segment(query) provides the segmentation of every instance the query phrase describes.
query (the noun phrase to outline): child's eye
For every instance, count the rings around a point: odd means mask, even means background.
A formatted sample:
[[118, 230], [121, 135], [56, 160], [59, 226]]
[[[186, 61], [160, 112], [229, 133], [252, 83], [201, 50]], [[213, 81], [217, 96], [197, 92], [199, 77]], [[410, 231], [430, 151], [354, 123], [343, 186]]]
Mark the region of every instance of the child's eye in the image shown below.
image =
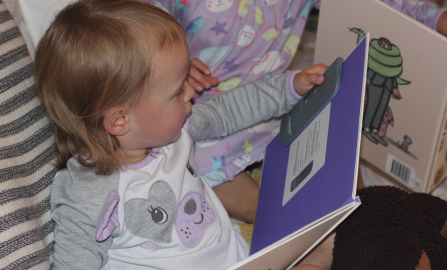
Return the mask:
[[180, 96], [185, 92], [186, 88], [186, 84], [184, 84], [182, 88], [181, 88], [179, 92], [178, 90], [177, 96]]

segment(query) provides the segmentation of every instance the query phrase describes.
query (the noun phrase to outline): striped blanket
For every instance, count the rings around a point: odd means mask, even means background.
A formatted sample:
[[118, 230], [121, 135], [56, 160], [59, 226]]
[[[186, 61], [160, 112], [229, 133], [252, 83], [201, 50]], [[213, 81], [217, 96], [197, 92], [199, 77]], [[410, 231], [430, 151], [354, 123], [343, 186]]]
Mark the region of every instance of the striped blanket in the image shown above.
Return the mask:
[[54, 140], [52, 128], [47, 118], [43, 107], [39, 101], [33, 75], [33, 63], [21, 34], [13, 19], [1, 0], [0, 1], [0, 269], [50, 269], [50, 263], [49, 257], [52, 253], [54, 244], [52, 232], [54, 228], [50, 215], [50, 186], [57, 170], [50, 163], [54, 158]]

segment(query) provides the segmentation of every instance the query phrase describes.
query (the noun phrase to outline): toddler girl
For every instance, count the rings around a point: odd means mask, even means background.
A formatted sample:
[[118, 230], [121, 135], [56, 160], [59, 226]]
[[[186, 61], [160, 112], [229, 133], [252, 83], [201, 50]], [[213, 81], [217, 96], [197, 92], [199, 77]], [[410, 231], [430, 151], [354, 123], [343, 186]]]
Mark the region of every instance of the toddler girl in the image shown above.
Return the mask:
[[300, 97], [315, 85], [324, 82], [323, 72], [328, 68], [324, 65], [316, 65], [300, 73], [292, 72], [247, 84], [215, 99], [192, 106], [190, 102], [195, 90], [186, 82], [189, 66], [188, 46], [182, 27], [173, 17], [156, 7], [133, 0], [81, 0], [66, 7], [57, 16], [41, 40], [36, 52], [35, 63], [36, 80], [40, 97], [55, 127], [56, 135], [57, 166], [62, 169], [56, 176], [52, 186], [51, 203], [55, 228], [54, 269], [224, 269], [248, 256], [248, 246], [240, 234], [235, 231], [223, 206], [209, 185], [205, 183], [197, 170], [194, 158], [193, 142], [225, 136], [264, 120], [281, 115], [290, 110]]

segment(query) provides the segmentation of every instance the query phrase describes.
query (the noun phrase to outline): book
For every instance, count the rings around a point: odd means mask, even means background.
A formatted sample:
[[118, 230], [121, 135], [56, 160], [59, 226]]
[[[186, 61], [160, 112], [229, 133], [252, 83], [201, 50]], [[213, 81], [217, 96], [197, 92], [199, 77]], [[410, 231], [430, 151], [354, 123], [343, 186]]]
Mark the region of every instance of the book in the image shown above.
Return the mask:
[[[427, 26], [379, 1], [338, 0], [321, 2], [314, 61], [320, 63], [330, 64], [336, 56], [347, 53], [354, 47], [365, 32], [370, 32], [370, 54], [368, 68], [368, 78], [370, 82], [366, 89], [365, 116], [361, 152], [362, 163], [397, 185], [415, 192], [430, 192], [447, 178], [447, 149], [446, 145], [447, 129], [447, 78], [444, 73], [447, 68], [447, 56], [444, 52], [447, 45], [447, 38]], [[435, 16], [436, 9], [420, 10], [420, 14], [427, 11], [429, 16]]]
[[[306, 119], [296, 135], [284, 146], [280, 141], [282, 130], [267, 147], [263, 168], [257, 212], [249, 257], [229, 268], [238, 270], [251, 269], [279, 270], [291, 267], [302, 258], [362, 203], [356, 195], [356, 187], [359, 158], [362, 119], [366, 77], [369, 36], [365, 37], [341, 64], [342, 70], [338, 89], [326, 103], [317, 105], [321, 107], [312, 115], [301, 115]], [[295, 106], [312, 106], [318, 103], [321, 87], [311, 91]], [[293, 114], [294, 109], [282, 121], [287, 122]]]

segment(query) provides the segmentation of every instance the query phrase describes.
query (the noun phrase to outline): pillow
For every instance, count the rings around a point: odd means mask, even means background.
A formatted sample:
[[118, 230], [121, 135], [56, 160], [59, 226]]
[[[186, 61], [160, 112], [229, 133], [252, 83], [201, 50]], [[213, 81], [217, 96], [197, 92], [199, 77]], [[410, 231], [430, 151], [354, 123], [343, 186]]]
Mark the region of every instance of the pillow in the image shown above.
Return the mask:
[[21, 16], [21, 22], [19, 26], [31, 52], [31, 56], [34, 57], [35, 49], [37, 46], [38, 42], [45, 32], [49, 27], [55, 16], [60, 11], [66, 6], [75, 0], [2, 0], [6, 1], [16, 2]]
[[53, 234], [54, 224], [50, 216], [50, 189], [56, 170], [51, 164], [55, 156], [53, 129], [39, 100], [34, 79], [33, 63], [21, 34], [11, 15], [0, 0], [0, 269], [50, 269], [50, 256], [54, 247]]

